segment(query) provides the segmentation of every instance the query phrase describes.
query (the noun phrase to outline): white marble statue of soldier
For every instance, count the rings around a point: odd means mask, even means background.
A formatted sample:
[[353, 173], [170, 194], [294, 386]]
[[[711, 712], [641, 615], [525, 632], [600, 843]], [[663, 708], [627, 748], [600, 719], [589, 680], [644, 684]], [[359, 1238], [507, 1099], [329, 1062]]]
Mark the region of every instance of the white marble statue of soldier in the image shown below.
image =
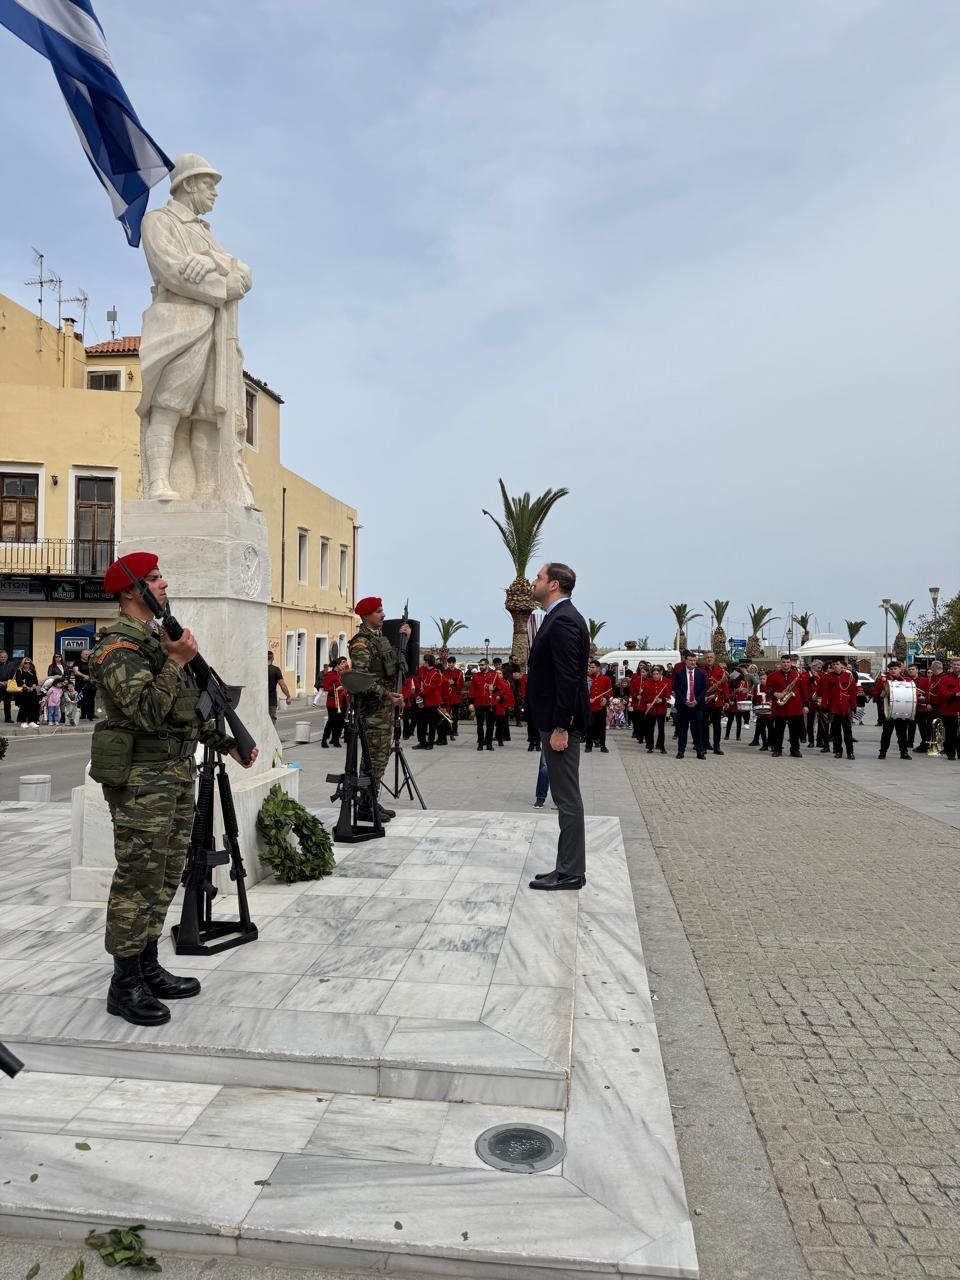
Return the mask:
[[251, 288], [251, 269], [222, 249], [202, 216], [213, 208], [221, 175], [199, 154], [178, 156], [170, 180], [171, 198], [165, 207], [146, 213], [142, 226], [142, 243], [153, 280], [152, 302], [143, 316], [140, 356], [142, 395], [138, 410], [141, 420], [141, 455], [144, 497], [159, 500], [227, 498], [252, 507], [253, 496], [243, 459], [244, 408], [241, 353], [237, 343], [236, 304]]

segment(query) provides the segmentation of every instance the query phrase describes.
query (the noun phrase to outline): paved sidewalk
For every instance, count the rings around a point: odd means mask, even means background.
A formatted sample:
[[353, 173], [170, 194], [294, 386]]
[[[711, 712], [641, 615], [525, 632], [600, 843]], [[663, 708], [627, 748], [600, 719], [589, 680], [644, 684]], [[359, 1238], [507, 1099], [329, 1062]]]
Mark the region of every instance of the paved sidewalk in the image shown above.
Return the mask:
[[729, 742], [724, 758], [674, 760], [623, 745], [626, 768], [814, 1280], [854, 1276], [960, 1276], [960, 957], [957, 924], [960, 889], [960, 839], [952, 827], [875, 793], [896, 777], [912, 806], [942, 810], [954, 800], [957, 774], [944, 762], [877, 760], [864, 730], [854, 765], [808, 754], [802, 761], [778, 760]]

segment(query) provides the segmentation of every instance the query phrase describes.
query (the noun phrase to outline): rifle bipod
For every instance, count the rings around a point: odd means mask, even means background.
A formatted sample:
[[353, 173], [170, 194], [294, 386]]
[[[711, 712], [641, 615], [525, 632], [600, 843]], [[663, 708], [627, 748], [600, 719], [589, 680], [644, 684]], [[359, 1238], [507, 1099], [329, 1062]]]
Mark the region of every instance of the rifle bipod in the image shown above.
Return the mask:
[[[190, 843], [182, 879], [184, 894], [180, 923], [171, 930], [176, 952], [189, 955], [212, 954], [255, 940], [258, 936], [257, 926], [251, 921], [245, 885], [245, 873], [238, 837], [238, 826], [230, 782], [222, 756], [212, 747], [206, 746], [198, 777], [198, 794]], [[212, 868], [230, 863], [230, 877], [237, 886], [239, 920], [214, 920], [211, 906], [219, 891], [213, 881]], [[214, 834], [214, 776], [219, 792], [225, 847], [218, 850]]]
[[347, 712], [344, 727], [346, 739], [346, 754], [343, 774], [328, 774], [326, 780], [337, 784], [337, 789], [331, 798], [332, 802], [340, 801], [340, 813], [333, 831], [333, 840], [338, 843], [354, 843], [386, 836], [378, 803], [378, 788], [374, 780], [363, 719], [358, 710], [352, 705]]

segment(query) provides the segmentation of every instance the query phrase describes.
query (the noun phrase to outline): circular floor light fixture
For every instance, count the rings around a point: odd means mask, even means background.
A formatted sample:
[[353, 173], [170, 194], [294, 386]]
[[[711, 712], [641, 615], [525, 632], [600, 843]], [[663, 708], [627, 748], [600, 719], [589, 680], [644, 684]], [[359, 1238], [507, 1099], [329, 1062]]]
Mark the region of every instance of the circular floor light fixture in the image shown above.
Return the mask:
[[502, 1171], [528, 1174], [542, 1172], [556, 1166], [565, 1156], [565, 1145], [563, 1139], [557, 1134], [541, 1126], [515, 1123], [498, 1125], [484, 1131], [476, 1140], [475, 1149], [479, 1158], [492, 1167]]

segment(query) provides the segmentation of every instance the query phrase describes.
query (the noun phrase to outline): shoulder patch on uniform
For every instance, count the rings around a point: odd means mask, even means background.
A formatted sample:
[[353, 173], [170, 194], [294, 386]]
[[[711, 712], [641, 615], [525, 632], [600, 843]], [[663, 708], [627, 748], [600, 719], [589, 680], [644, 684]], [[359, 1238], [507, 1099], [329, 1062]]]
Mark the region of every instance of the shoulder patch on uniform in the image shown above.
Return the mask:
[[117, 649], [131, 650], [136, 652], [140, 652], [140, 648], [137, 644], [127, 641], [120, 640], [106, 646], [96, 660], [97, 665], [100, 665], [109, 654]]
[[368, 648], [367, 640], [360, 638], [355, 638], [347, 645], [351, 649], [364, 649]]

